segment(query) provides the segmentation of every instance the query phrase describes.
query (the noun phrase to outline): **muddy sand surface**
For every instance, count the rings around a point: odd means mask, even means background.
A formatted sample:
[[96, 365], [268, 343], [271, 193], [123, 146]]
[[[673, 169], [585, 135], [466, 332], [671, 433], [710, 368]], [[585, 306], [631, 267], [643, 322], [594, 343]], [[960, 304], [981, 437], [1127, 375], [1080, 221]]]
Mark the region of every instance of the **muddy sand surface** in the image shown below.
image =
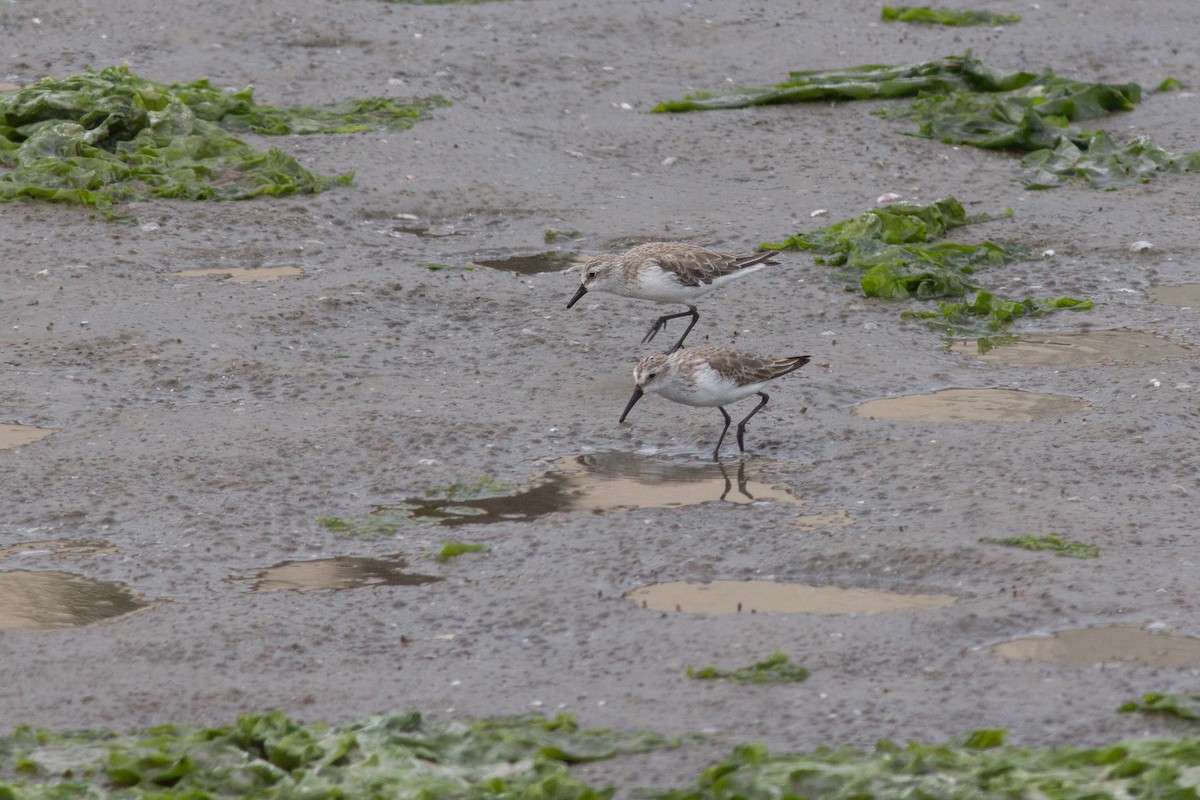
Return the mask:
[[[13, 203], [0, 207], [0, 421], [58, 432], [2, 451], [1, 569], [58, 572], [122, 585], [152, 606], [137, 613], [86, 627], [0, 632], [0, 718], [6, 725], [125, 729], [166, 722], [228, 723], [239, 712], [279, 708], [300, 719], [342, 720], [394, 709], [417, 709], [436, 719], [563, 711], [589, 726], [715, 734], [715, 743], [589, 766], [585, 773], [602, 783], [681, 785], [734, 743], [870, 745], [880, 738], [937, 741], [979, 727], [1008, 727], [1010, 742], [1096, 744], [1171, 728], [1159, 720], [1114, 712], [1142, 692], [1194, 690], [1200, 663], [1149, 657], [1129, 649], [1128, 627], [1186, 642], [1198, 636], [1196, 493], [1200, 492], [1195, 310], [1155, 300], [1146, 289], [1198, 280], [1195, 176], [1105, 193], [1076, 185], [1043, 192], [1022, 189], [1016, 156], [902, 136], [903, 124], [872, 116], [873, 103], [801, 105], [667, 116], [646, 112], [689, 91], [778, 82], [791, 70], [933, 59], [970, 50], [1002, 66], [1153, 87], [1169, 76], [1200, 87], [1193, 0], [992, 4], [1024, 22], [1002, 29], [949, 29], [878, 22], [879, 3], [515, 0], [429, 7], [360, 0], [226, 1], [164, 8], [147, 0], [18, 1], [1, 6], [2, 81], [20, 84], [126, 62], [139, 75], [167, 83], [209, 77], [219, 86], [254, 86], [260, 103], [300, 105], [376, 95], [442, 95], [454, 101], [409, 130], [255, 142], [280, 146], [324, 175], [354, 171], [355, 183], [314, 197], [222, 203], [147, 202], [124, 224], [75, 207]], [[1126, 329], [1139, 339], [1088, 339], [1065, 363], [984, 361], [901, 314], [902, 307], [847, 292], [804, 253], [703, 300], [691, 344], [735, 344], [770, 355], [810, 353], [814, 361], [771, 391], [771, 402], [750, 424], [741, 490], [732, 438], [721, 466], [707, 461], [721, 419], [715, 412], [646, 397], [622, 426], [637, 358], [654, 351], [638, 342], [658, 307], [599, 293], [566, 310], [578, 276], [560, 270], [533, 274], [465, 267], [553, 250], [566, 258], [663, 238], [741, 250], [873, 208], [884, 192], [907, 200], [957, 196], [972, 212], [1013, 209], [1013, 218], [963, 230], [963, 240], [1015, 238], [1055, 256], [1000, 268], [987, 281], [1014, 293], [1090, 297], [1096, 308], [1023, 323], [1014, 330], [1049, 337]], [[765, 581], [952, 598], [850, 613], [656, 611], [622, 596], [660, 582]], [[482, 478], [514, 485], [528, 500], [472, 509], [461, 525], [400, 522], [392, 535], [359, 539], [318, 524], [319, 517], [364, 522], [376, 508]], [[1185, 92], [1147, 93], [1135, 111], [1104, 121], [1117, 138], [1146, 132], [1171, 151], [1194, 151], [1200, 98]], [[1000, 642], [1120, 624], [1117, 653], [1102, 650], [1082, 664], [999, 657]], [[731, 669], [783, 650], [812, 671], [806, 683], [763, 688], [685, 678], [686, 667], [714, 664]], [[979, 421], [953, 401], [932, 416], [863, 412], [859, 404], [950, 389], [997, 390], [1018, 400], [1014, 417], [986, 392]], [[345, 557], [361, 560], [292, 567], [300, 586], [336, 585], [366, 560], [399, 557], [435, 583], [394, 579], [401, 560], [348, 584], [362, 589], [294, 591], [259, 576], [280, 563]], [[1052, 534], [1099, 546], [1100, 558], [1064, 558], [981, 543], [981, 538]], [[179, 275], [184, 270], [283, 270], [274, 280]], [[444, 539], [485, 543], [488, 553], [438, 561]], [[46, 594], [41, 609], [88, 605], [87, 590]]]

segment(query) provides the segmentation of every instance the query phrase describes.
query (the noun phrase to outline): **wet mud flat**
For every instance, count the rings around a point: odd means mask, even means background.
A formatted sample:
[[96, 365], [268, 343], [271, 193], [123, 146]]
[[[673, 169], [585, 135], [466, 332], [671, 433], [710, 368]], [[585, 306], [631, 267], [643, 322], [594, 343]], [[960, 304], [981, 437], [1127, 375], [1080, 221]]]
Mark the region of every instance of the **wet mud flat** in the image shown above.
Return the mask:
[[[653, 727], [669, 735], [709, 731], [713, 742], [587, 766], [599, 783], [683, 785], [738, 741], [785, 750], [912, 739], [934, 743], [976, 727], [1003, 727], [1021, 744], [1086, 744], [1173, 731], [1169, 722], [1115, 711], [1144, 692], [1188, 690], [1194, 665], [1196, 430], [1195, 184], [1191, 174], [1106, 193], [1075, 185], [1034, 193], [1019, 185], [1010, 156], [911, 138], [853, 103], [652, 116], [653, 103], [691, 91], [766, 83], [789, 70], [923, 59], [972, 47], [995, 63], [1153, 86], [1168, 75], [1200, 86], [1174, 24], [1191, 7], [1170, 2], [1156, 19], [1119, 4], [1064, 3], [997, 31], [882, 25], [875, 5], [656, 8], [616, 0], [586, 9], [555, 2], [417, 6], [360, 3], [183, 9], [161, 29], [127, 21], [154, 18], [149, 6], [0, 7], [14, 34], [10, 83], [127, 61], [158, 81], [211, 78], [281, 104], [377, 94], [442, 94], [454, 102], [406, 132], [287, 138], [274, 143], [326, 174], [356, 171], [355, 184], [315, 196], [228, 203], [137, 202], [135, 224], [56, 204], [0, 203], [5, 291], [0, 396], [0, 661], [28, 680], [0, 684], [0, 718], [60, 729], [133, 727], [179, 721], [222, 725], [241, 712], [281, 709], [297, 719], [338, 721], [413, 707], [438, 720], [566, 711], [588, 727]], [[592, 294], [568, 311], [579, 257], [662, 238], [741, 250], [837, 219], [860, 215], [888, 191], [921, 203], [952, 194], [983, 210], [1014, 209], [998, 230], [1055, 257], [1000, 267], [988, 280], [1092, 299], [1093, 310], [1024, 321], [982, 347], [900, 317], [900, 306], [849, 292], [803, 252], [703, 300], [691, 341], [814, 357], [752, 421], [746, 461], [707, 462], [717, 414], [648, 397], [629, 424], [617, 425], [646, 327], [663, 309], [633, 300]], [[1120, 120], [1179, 150], [1194, 149], [1195, 96], [1154, 93]], [[806, 681], [773, 687], [688, 680], [689, 665], [750, 665], [780, 651], [810, 671]], [[1050, 534], [1097, 547], [1097, 558], [1067, 558], [983, 541]], [[754, 591], [820, 590], [777, 609]], [[447, 542], [484, 546], [442, 561]], [[683, 587], [727, 605], [692, 607]], [[667, 586], [661, 604], [640, 593]]]

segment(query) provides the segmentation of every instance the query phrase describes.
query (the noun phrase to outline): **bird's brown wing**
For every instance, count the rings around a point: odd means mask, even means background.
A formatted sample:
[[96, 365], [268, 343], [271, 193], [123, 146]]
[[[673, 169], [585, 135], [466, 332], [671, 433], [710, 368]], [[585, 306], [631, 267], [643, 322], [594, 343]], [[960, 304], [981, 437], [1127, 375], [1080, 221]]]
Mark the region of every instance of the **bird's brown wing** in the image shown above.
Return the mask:
[[799, 369], [810, 361], [811, 356], [763, 357], [730, 348], [715, 348], [706, 354], [708, 363], [718, 372], [733, 379], [737, 384], [742, 386], [774, 379]]
[[760, 263], [777, 264], [772, 258], [778, 251], [767, 251], [756, 253], [733, 254], [719, 253], [699, 247], [674, 249], [657, 254], [655, 258], [661, 266], [676, 273], [681, 284], [688, 286], [697, 286], [710, 283], [717, 278], [734, 273]]

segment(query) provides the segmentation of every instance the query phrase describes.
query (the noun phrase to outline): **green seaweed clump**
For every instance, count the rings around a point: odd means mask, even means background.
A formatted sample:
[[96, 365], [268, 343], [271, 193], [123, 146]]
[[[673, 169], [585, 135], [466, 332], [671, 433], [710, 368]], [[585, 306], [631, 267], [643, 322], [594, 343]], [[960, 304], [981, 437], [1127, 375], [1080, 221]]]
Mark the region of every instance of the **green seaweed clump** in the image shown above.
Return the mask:
[[337, 183], [349, 183], [353, 176], [324, 177], [316, 175], [276, 148], [262, 152], [233, 137], [212, 118], [208, 106], [191, 103], [186, 92], [135, 76], [125, 66], [58, 79], [43, 79], [31, 87], [0, 97], [0, 165], [10, 168], [0, 176], [0, 201], [28, 198], [83, 204], [107, 210], [113, 203], [158, 198], [232, 200], [258, 196], [321, 192]]
[[742, 108], [754, 106], [804, 102], [820, 102], [915, 97], [922, 93], [945, 92], [968, 87], [962, 76], [961, 58], [952, 57], [904, 65], [864, 65], [829, 70], [790, 71], [787, 80], [769, 87], [737, 89], [727, 93], [701, 93], [687, 96], [681, 100], [661, 102], [652, 109], [653, 113], [680, 112]]
[[963, 297], [977, 291], [971, 302], [942, 304], [937, 311], [904, 312], [904, 316], [930, 320], [933, 325], [958, 336], [998, 330], [1019, 317], [1069, 308], [1080, 310], [1091, 307], [1090, 301], [1067, 298], [1044, 298], [1004, 301], [981, 289], [975, 277], [977, 269], [1030, 259], [1030, 249], [1018, 243], [999, 244], [989, 241], [971, 244], [932, 241], [962, 226], [1011, 216], [1010, 209], [999, 215], [967, 215], [960, 202], [950, 196], [926, 205], [900, 203], [868, 211], [858, 217], [844, 220], [811, 232], [794, 235], [782, 241], [761, 244], [760, 249], [812, 251], [819, 254], [815, 263], [838, 267], [837, 277], [852, 287], [856, 282], [864, 295], [875, 298], [930, 300]]
[[1149, 136], [1138, 136], [1119, 146], [1102, 130], [1092, 130], [1077, 124], [1134, 108], [1143, 91], [1137, 83], [1112, 84], [1090, 83], [1062, 77], [1047, 69], [1036, 72], [999, 70], [968, 54], [905, 65], [866, 65], [832, 70], [791, 72], [787, 81], [769, 87], [690, 97], [658, 104], [653, 111], [666, 112], [724, 109], [782, 103], [912, 97], [914, 101], [877, 112], [886, 117], [909, 119], [918, 125], [917, 135], [945, 142], [1024, 153], [1022, 164], [1026, 188], [1052, 188], [1078, 178], [1097, 188], [1111, 189], [1146, 181], [1159, 173], [1200, 171], [1200, 151], [1178, 155], [1159, 147]]
[[1018, 23], [1021, 19], [1020, 15], [999, 13], [983, 10], [935, 8], [928, 6], [882, 6], [881, 19], [885, 21], [911, 22], [949, 26], [1002, 26]]
[[320, 722], [302, 725], [277, 712], [241, 716], [234, 725], [213, 728], [167, 725], [128, 735], [97, 732], [59, 734], [23, 727], [0, 739], [0, 752], [9, 755], [14, 770], [30, 781], [0, 781], [0, 796], [12, 800], [117, 800], [230, 800], [246, 798], [519, 798], [528, 797], [597, 800], [604, 796], [571, 775], [566, 765], [652, 750], [667, 744], [661, 736], [650, 732], [579, 731], [570, 716], [547, 720], [532, 717], [462, 724], [427, 722], [417, 713], [369, 717], [332, 727]]
[[927, 244], [956, 228], [997, 218], [989, 215], [968, 216], [960, 203], [952, 196], [924, 205], [900, 203], [868, 211], [858, 217], [838, 222], [812, 232], [794, 235], [782, 241], [762, 244], [761, 249], [786, 250], [808, 250], [820, 254], [816, 263], [845, 268], [838, 273], [843, 280], [858, 282], [866, 296], [892, 299], [958, 297], [978, 287], [971, 276], [978, 267], [1006, 263], [1030, 257], [1026, 249], [1013, 246], [1008, 248], [989, 242], [973, 245], [950, 243]]
[[695, 787], [656, 794], [657, 800], [742, 800], [774, 798], [820, 798], [824, 800], [897, 800], [913, 798], [960, 800], [1010, 800], [1014, 798], [1045, 798], [1107, 800], [1122, 798], [1195, 798], [1197, 767], [1200, 763], [1200, 739], [1139, 739], [1093, 748], [1067, 746], [1031, 750], [1004, 744], [1002, 730], [979, 730], [962, 739], [941, 746], [909, 742], [905, 747], [883, 739], [871, 751], [824, 747], [802, 754], [773, 754], [761, 745], [741, 745], [720, 763], [705, 770]]
[[940, 302], [936, 311], [903, 311], [901, 317], [927, 320], [931, 326], [943, 330], [946, 334], [954, 336], [980, 336], [980, 353], [991, 349], [991, 342], [986, 337], [1008, 324], [1023, 317], [1038, 317], [1060, 310], [1083, 311], [1093, 308], [1093, 301], [1068, 297], [1054, 298], [1027, 298], [1023, 300], [1000, 299], [981, 289], [971, 299], [954, 303]]
[[190, 83], [171, 85], [170, 89], [226, 129], [236, 131], [248, 131], [268, 136], [354, 133], [382, 128], [406, 129], [427, 116], [428, 110], [449, 104], [449, 100], [439, 97], [419, 98], [402, 105], [389, 98], [359, 98], [317, 107], [278, 108], [254, 103], [251, 88], [229, 92], [212, 87], [207, 78]]
[[1183, 154], [1170, 153], [1147, 136], [1137, 136], [1124, 145], [1117, 145], [1103, 130], [1081, 136], [1081, 142], [1070, 136], [1061, 136], [1052, 147], [1033, 151], [1023, 158], [1022, 163], [1026, 170], [1026, 187], [1032, 189], [1053, 188], [1080, 177], [1094, 188], [1114, 189], [1137, 183], [1145, 183], [1160, 173], [1200, 172], [1200, 151]]
[[107, 210], [115, 203], [161, 198], [196, 200], [234, 200], [260, 196], [317, 193], [352, 180], [351, 174], [328, 177], [315, 174], [278, 148], [260, 151], [230, 134], [234, 130], [269, 135], [355, 132], [379, 127], [406, 128], [433, 107], [448, 102], [441, 98], [426, 98], [405, 105], [386, 98], [355, 99], [328, 106], [284, 109], [254, 103], [251, 89], [228, 92], [212, 86], [208, 79], [165, 85], [137, 76], [125, 66], [92, 71], [60, 79], [46, 78], [27, 88], [0, 97], [0, 167], [0, 202], [26, 198], [75, 203]]
[[1028, 535], [1022, 537], [1000, 538], [990, 538], [980, 539], [985, 543], [1013, 547], [1036, 551], [1048, 550], [1059, 556], [1087, 559], [1098, 557], [1100, 553], [1097, 545], [1080, 542], [1066, 541], [1053, 533], [1039, 537]]
[[1179, 155], [1168, 152], [1147, 136], [1136, 136], [1123, 145], [1117, 145], [1105, 131], [1088, 129], [1077, 124], [1132, 109], [1142, 96], [1140, 85], [1087, 83], [1061, 77], [1048, 70], [1033, 74], [1020, 72], [1000, 74], [967, 55], [963, 68], [977, 88], [960, 88], [944, 93], [929, 93], [904, 106], [882, 111], [883, 116], [910, 119], [918, 124], [918, 135], [944, 142], [1026, 153], [1022, 159], [1026, 189], [1054, 188], [1077, 178], [1095, 188], [1112, 189], [1146, 181], [1163, 172], [1190, 172], [1200, 170], [1200, 151]]
[[551, 244], [561, 239], [575, 239], [580, 237], [581, 233], [577, 230], [567, 231], [560, 231], [550, 228], [546, 228], [544, 234], [544, 240], [546, 244]]
[[744, 683], [765, 684], [797, 682], [805, 680], [809, 674], [808, 669], [794, 663], [786, 653], [776, 651], [765, 660], [731, 671], [722, 671], [713, 666], [698, 669], [690, 667], [687, 670], [687, 676], [702, 680], [721, 679]]
[[488, 548], [486, 544], [482, 543], [470, 543], [446, 540], [442, 549], [436, 556], [437, 560], [444, 562], [464, 554], [472, 552], [486, 552]]
[[1130, 701], [1123, 704], [1118, 710], [1123, 713], [1136, 712], [1158, 713], [1168, 715], [1192, 722], [1200, 723], [1200, 694], [1152, 693], [1146, 693], [1140, 701]]

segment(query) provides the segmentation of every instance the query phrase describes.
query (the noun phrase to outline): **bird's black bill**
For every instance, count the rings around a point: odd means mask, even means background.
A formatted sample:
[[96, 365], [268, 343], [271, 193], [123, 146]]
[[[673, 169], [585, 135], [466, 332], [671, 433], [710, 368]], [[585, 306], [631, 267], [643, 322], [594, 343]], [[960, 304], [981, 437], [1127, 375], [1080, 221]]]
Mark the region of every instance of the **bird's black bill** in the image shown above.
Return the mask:
[[583, 297], [588, 291], [586, 287], [581, 285], [566, 307], [569, 309]]
[[619, 423], [623, 423], [635, 404], [640, 400], [644, 393], [641, 387], [639, 386], [634, 388], [635, 389], [619, 420]]

